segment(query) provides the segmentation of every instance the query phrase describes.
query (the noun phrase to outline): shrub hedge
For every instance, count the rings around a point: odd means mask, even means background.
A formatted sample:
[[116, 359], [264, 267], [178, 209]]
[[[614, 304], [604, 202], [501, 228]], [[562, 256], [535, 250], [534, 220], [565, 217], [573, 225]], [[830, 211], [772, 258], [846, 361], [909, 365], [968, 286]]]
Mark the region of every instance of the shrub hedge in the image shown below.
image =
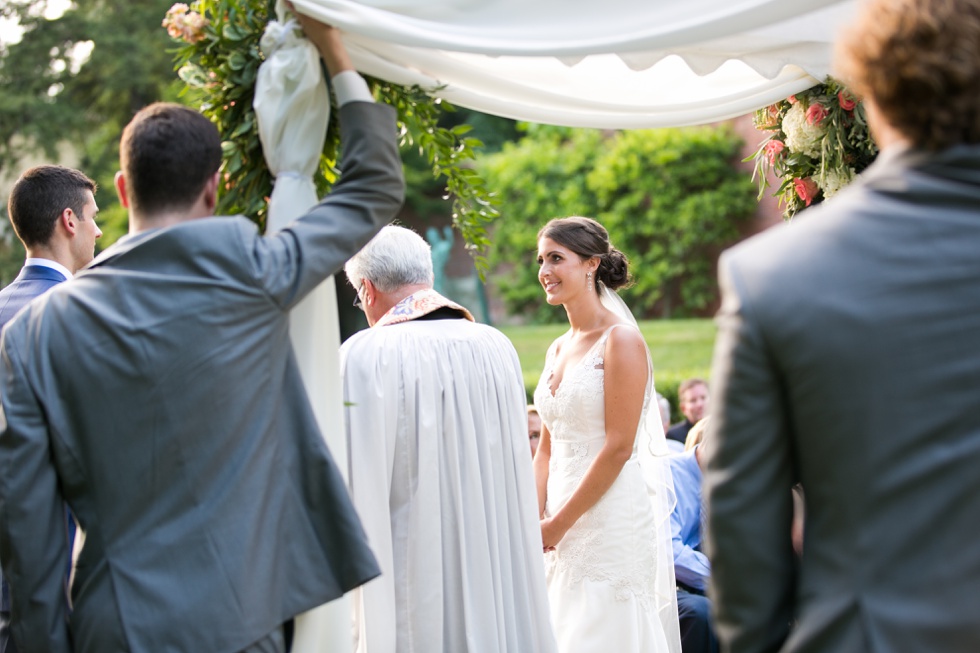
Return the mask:
[[477, 160], [488, 187], [498, 196], [501, 215], [493, 229], [489, 254], [492, 282], [500, 293], [508, 312], [534, 324], [564, 320], [563, 311], [546, 305], [537, 279], [536, 234], [548, 219], [578, 214], [595, 218], [607, 227], [613, 244], [629, 256], [636, 284], [622, 294], [638, 318], [694, 316], [711, 304], [717, 295], [713, 266], [720, 250], [738, 238], [737, 222], [752, 216], [758, 204], [750, 174], [735, 167], [743, 141], [727, 126], [611, 132], [524, 125], [525, 135], [518, 141], [505, 144], [500, 152]]

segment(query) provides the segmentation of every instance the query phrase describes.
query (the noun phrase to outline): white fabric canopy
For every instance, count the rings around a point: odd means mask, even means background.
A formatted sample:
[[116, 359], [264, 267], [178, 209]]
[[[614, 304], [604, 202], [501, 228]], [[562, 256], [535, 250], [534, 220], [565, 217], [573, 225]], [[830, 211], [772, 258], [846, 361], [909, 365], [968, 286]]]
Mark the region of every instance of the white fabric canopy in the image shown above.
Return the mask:
[[639, 128], [702, 124], [742, 115], [815, 85], [830, 72], [833, 38], [854, 12], [855, 0], [460, 0], [295, 0], [296, 9], [342, 28], [356, 65], [362, 72], [402, 84], [417, 84], [458, 105], [517, 119], [560, 125], [606, 128]]
[[[341, 27], [355, 63], [362, 72], [402, 84], [417, 84], [455, 104], [511, 118], [560, 125], [607, 128], [639, 128], [700, 124], [742, 115], [810, 87], [829, 74], [832, 42], [838, 29], [853, 14], [854, 0], [485, 0], [293, 0], [298, 10]], [[313, 181], [329, 108], [314, 49], [273, 24], [263, 44], [267, 55], [258, 79], [256, 108], [266, 160], [278, 180], [270, 205], [269, 227], [273, 232], [304, 212], [316, 200]], [[346, 460], [337, 353], [339, 338], [334, 290], [328, 281], [293, 312], [291, 327], [294, 346], [314, 409], [336, 460]], [[301, 653], [350, 652], [349, 603], [344, 599], [298, 618], [294, 651]], [[276, 12], [283, 17], [283, 2], [279, 0]]]

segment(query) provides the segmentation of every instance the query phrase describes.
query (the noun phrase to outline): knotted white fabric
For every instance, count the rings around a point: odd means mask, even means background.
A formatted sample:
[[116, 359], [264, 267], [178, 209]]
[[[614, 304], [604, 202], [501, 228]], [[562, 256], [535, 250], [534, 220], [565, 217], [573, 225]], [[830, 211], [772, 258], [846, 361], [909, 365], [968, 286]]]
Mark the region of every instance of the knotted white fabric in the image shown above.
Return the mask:
[[[266, 162], [276, 181], [269, 203], [267, 232], [274, 233], [308, 211], [318, 200], [312, 175], [317, 171], [330, 114], [329, 96], [321, 70], [319, 52], [296, 28], [298, 24], [295, 20], [284, 21], [285, 8], [281, 0], [276, 5], [279, 21], [270, 22], [261, 41], [266, 60], [260, 67], [257, 78], [254, 106]], [[340, 336], [334, 280], [331, 276], [291, 311], [290, 335], [297, 360], [313, 410], [332, 455], [345, 477], [347, 456], [343, 422], [342, 390], [339, 373]], [[296, 617], [292, 653], [351, 653], [350, 601], [344, 597]]]
[[330, 114], [330, 105], [327, 88], [321, 72], [319, 52], [297, 29], [298, 23], [294, 19], [283, 22], [271, 20], [260, 42], [266, 60], [259, 68], [253, 105], [258, 123], [259, 134], [268, 168], [276, 179], [269, 205], [268, 232], [275, 232], [304, 213], [317, 202], [316, 189], [312, 178], [318, 167]]
[[296, 9], [340, 27], [358, 70], [399, 84], [418, 84], [453, 103], [493, 114], [540, 123], [602, 128], [636, 128], [702, 124], [742, 115], [815, 85], [830, 72], [832, 44], [838, 29], [852, 17], [857, 0], [593, 0], [295, 0]]

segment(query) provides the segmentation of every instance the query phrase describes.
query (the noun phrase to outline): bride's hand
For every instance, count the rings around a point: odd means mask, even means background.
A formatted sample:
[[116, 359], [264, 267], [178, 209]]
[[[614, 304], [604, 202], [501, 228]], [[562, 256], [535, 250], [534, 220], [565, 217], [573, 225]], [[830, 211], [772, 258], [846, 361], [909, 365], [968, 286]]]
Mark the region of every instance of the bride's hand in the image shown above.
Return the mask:
[[542, 536], [543, 547], [545, 552], [553, 550], [565, 535], [568, 529], [557, 523], [553, 517], [546, 517], [540, 521]]

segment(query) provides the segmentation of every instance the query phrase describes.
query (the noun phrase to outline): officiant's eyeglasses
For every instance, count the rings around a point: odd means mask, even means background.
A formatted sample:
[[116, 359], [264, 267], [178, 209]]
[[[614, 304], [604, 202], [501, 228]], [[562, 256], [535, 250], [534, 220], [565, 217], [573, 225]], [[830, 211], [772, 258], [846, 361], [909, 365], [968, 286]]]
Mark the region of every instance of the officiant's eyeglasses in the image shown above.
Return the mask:
[[365, 285], [362, 283], [357, 290], [355, 297], [353, 301], [353, 306], [356, 308], [361, 308], [362, 306], [361, 294]]

